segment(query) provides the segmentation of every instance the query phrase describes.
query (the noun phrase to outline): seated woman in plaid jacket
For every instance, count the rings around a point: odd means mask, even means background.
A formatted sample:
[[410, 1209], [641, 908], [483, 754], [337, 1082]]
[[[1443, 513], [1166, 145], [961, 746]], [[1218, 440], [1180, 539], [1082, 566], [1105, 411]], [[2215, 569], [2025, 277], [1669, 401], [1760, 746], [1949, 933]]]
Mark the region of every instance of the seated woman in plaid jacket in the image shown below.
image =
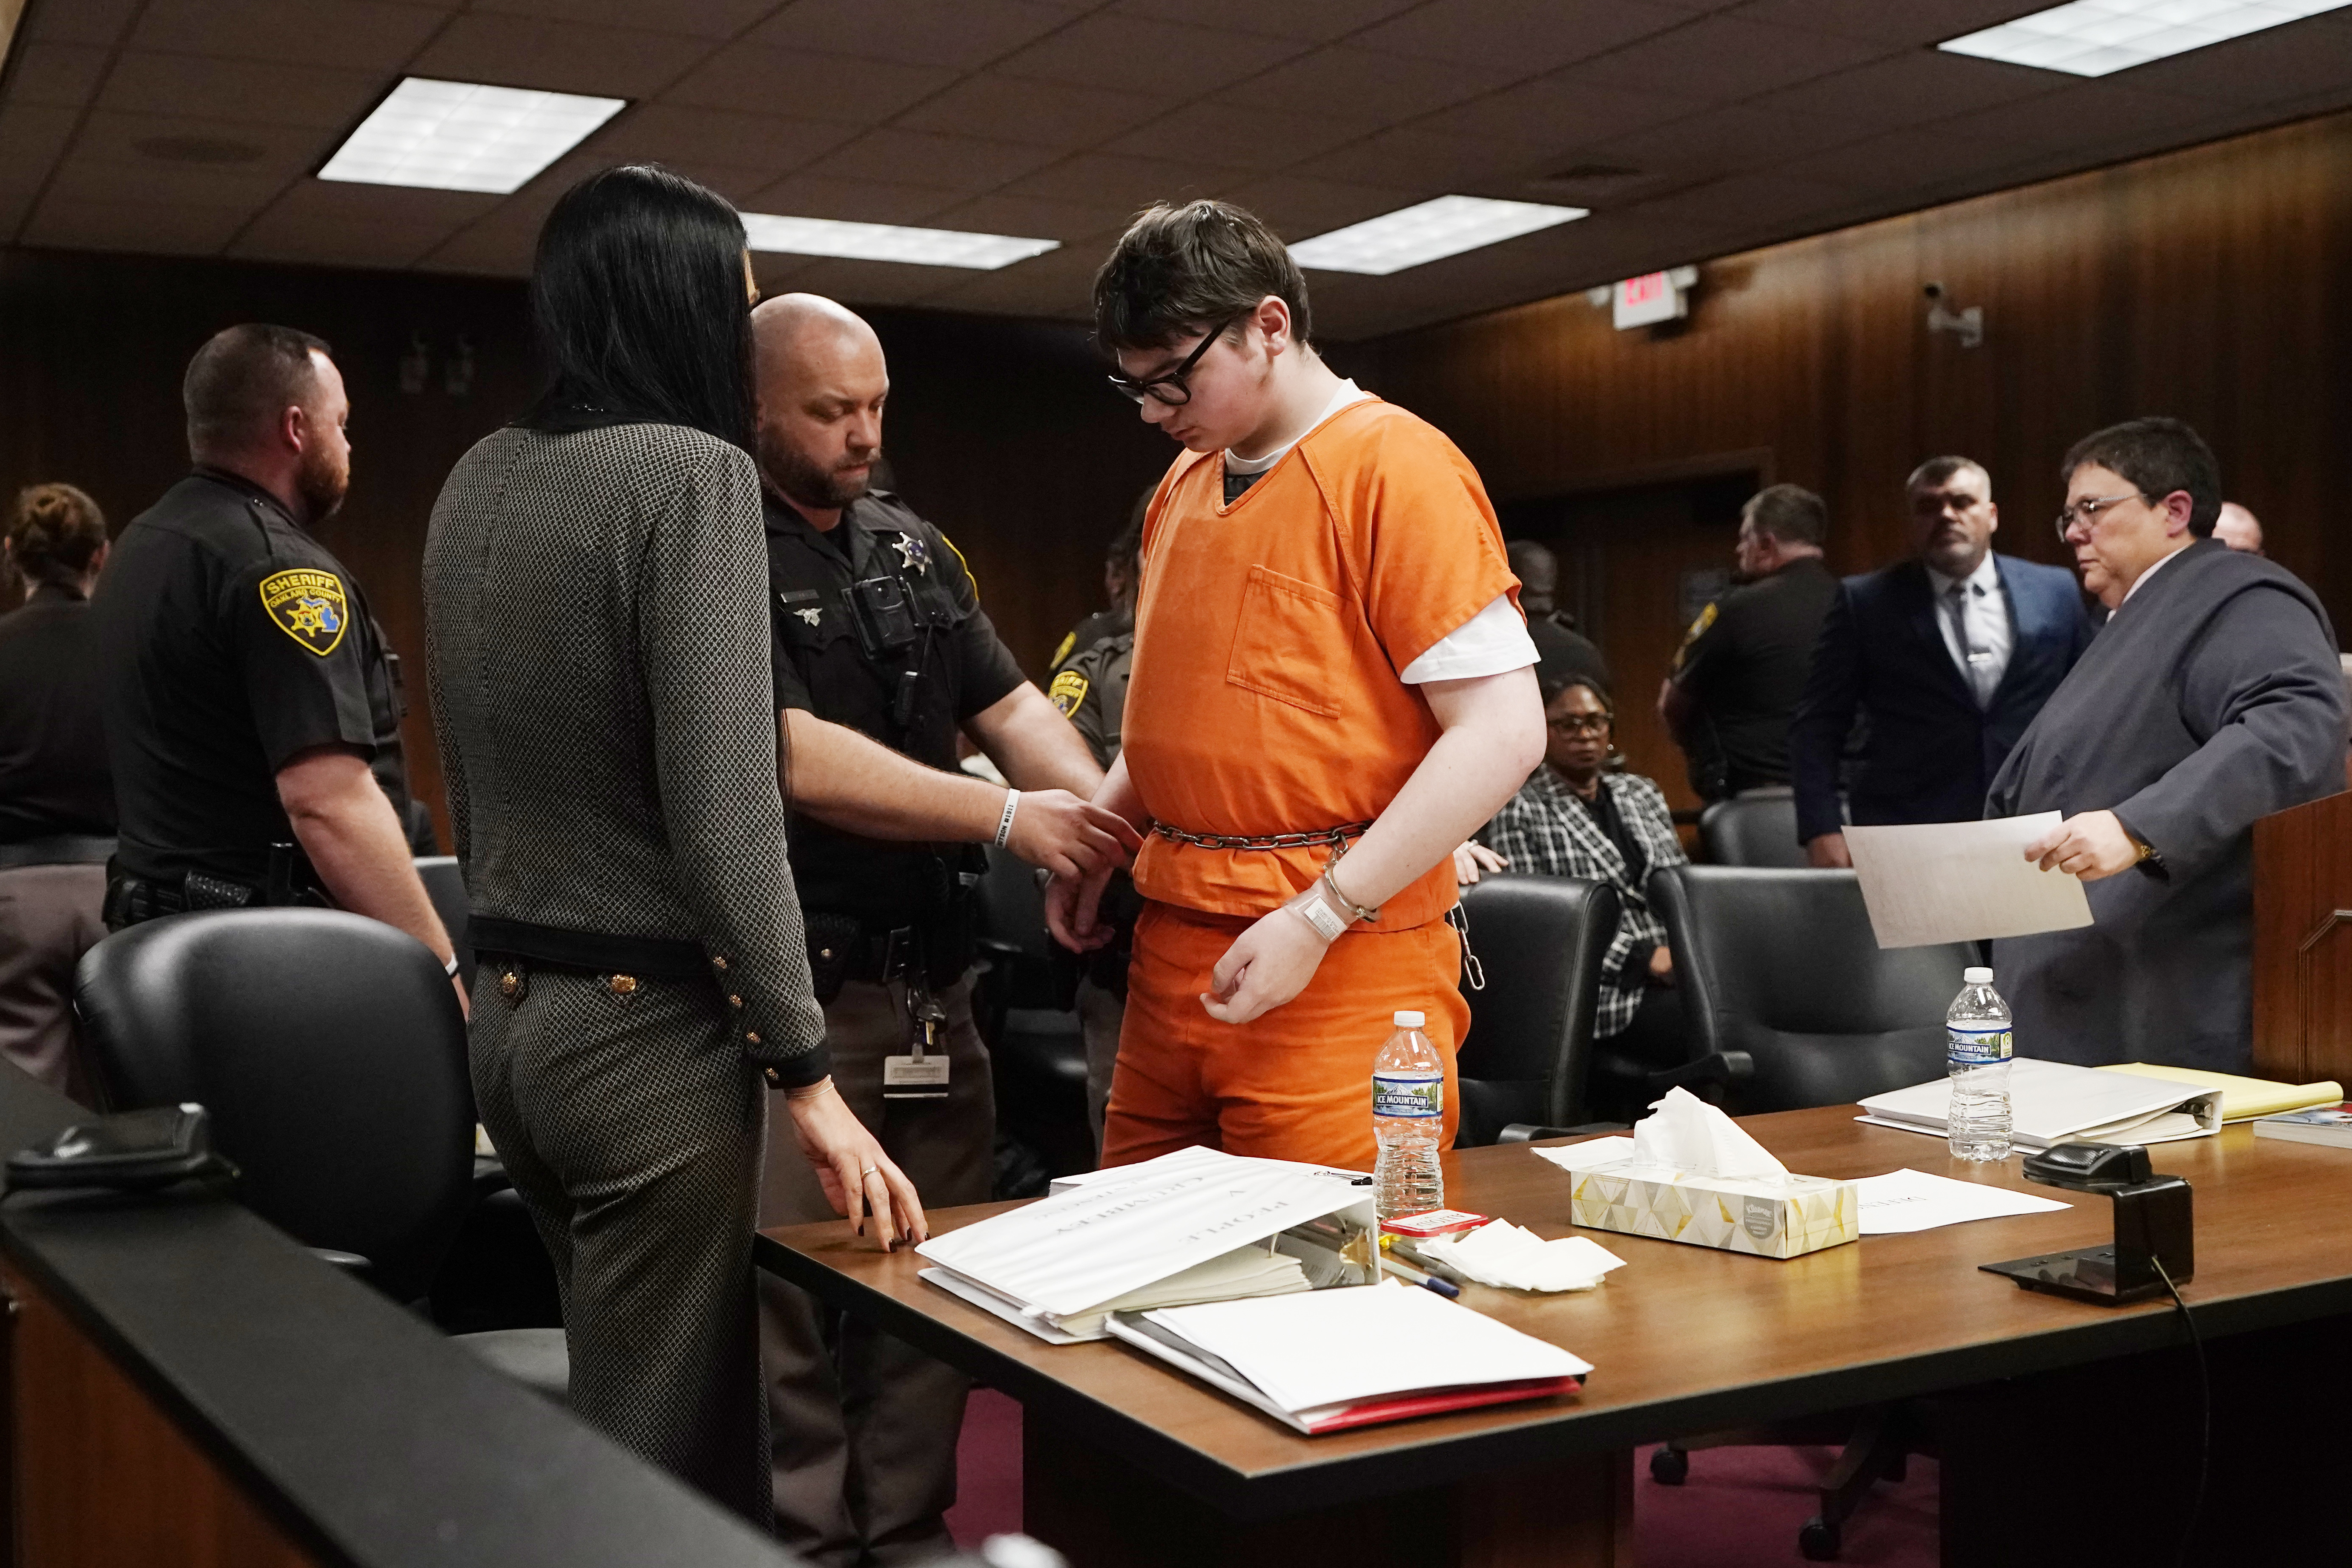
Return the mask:
[[1546, 759], [1479, 837], [1517, 872], [1583, 878], [1615, 889], [1622, 910], [1615, 937], [1603, 961], [1594, 1032], [1650, 1066], [1672, 1065], [1684, 1059], [1681, 1012], [1665, 928], [1644, 895], [1648, 878], [1655, 868], [1686, 863], [1664, 794], [1650, 778], [1603, 770], [1613, 751], [1612, 706], [1605, 691], [1589, 676], [1573, 675], [1542, 683], [1548, 730]]

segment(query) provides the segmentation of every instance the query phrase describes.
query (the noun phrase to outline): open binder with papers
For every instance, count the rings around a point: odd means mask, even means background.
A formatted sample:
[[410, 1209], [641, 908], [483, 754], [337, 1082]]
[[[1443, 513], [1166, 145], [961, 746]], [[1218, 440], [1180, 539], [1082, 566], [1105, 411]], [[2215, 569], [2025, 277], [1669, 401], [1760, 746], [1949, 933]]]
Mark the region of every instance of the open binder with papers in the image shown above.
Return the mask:
[[[2199, 1137], [2215, 1132], [2222, 1122], [2222, 1090], [2172, 1079], [2139, 1077], [2127, 1072], [2021, 1058], [2012, 1062], [2010, 1082], [2013, 1142], [2023, 1148], [2041, 1149], [2066, 1142], [2146, 1144]], [[1949, 1081], [1938, 1080], [1862, 1100], [1863, 1121], [1940, 1136], [1948, 1132]]]
[[1392, 1282], [1375, 1287], [1116, 1314], [1109, 1332], [1309, 1436], [1448, 1411], [1576, 1393], [1592, 1366], [1573, 1354], [1435, 1295]]
[[1373, 1277], [1373, 1190], [1348, 1175], [1286, 1162], [1244, 1158], [1195, 1147], [1097, 1176], [1082, 1184], [925, 1242], [917, 1251], [933, 1264], [919, 1276], [1054, 1344], [1107, 1338], [1110, 1312], [1304, 1292], [1324, 1285], [1364, 1283]]

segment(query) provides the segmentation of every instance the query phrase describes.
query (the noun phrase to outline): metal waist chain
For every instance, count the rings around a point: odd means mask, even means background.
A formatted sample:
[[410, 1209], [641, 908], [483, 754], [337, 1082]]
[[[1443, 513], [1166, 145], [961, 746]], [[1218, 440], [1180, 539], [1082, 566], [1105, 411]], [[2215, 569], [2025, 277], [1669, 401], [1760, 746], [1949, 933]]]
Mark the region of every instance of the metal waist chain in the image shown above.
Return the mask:
[[1350, 839], [1361, 837], [1373, 825], [1370, 820], [1316, 830], [1257, 836], [1196, 834], [1155, 820], [1150, 830], [1167, 841], [1205, 848], [1233, 850], [1280, 850], [1329, 845], [1334, 850], [1333, 860], [1345, 853]]

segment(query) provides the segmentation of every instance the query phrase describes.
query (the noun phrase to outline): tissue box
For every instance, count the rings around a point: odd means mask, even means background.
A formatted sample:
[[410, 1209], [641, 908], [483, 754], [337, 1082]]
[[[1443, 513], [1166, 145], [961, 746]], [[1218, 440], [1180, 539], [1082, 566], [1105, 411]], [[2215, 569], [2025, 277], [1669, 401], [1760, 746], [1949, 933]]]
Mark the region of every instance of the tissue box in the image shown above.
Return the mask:
[[1580, 1226], [1774, 1258], [1789, 1258], [1859, 1238], [1858, 1193], [1854, 1182], [1790, 1174], [1745, 1178], [1701, 1176], [1655, 1163], [1622, 1161], [1572, 1173], [1572, 1220]]

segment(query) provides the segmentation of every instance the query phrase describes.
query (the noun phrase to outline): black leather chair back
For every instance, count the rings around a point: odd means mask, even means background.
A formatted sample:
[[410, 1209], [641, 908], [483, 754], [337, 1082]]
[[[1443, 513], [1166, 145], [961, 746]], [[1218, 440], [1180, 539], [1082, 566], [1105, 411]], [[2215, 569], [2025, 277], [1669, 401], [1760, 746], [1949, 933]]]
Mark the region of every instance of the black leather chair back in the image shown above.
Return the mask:
[[1685, 1004], [1693, 1057], [1737, 1049], [1753, 1057], [1754, 1076], [1728, 1089], [1729, 1109], [1748, 1113], [1838, 1104], [1931, 1079], [1946, 1071], [1945, 1013], [1962, 985], [1962, 970], [1979, 960], [1970, 942], [1885, 951], [1877, 947], [1855, 876], [1852, 871], [1684, 866], [1655, 872], [1648, 894], [1668, 928]]
[[1615, 932], [1619, 910], [1616, 891], [1603, 883], [1565, 877], [1506, 875], [1489, 877], [1462, 890], [1462, 908], [1486, 984], [1483, 990], [1463, 984], [1472, 1022], [1458, 1056], [1460, 1113], [1457, 1147], [1493, 1143], [1504, 1127], [1518, 1122], [1563, 1127], [1581, 1122], [1601, 961]]
[[74, 998], [100, 1080], [119, 1110], [195, 1100], [212, 1110], [216, 1147], [241, 1168], [238, 1200], [307, 1246], [356, 1253], [371, 1260], [371, 1279], [398, 1300], [421, 1299], [471, 1199], [473, 1120], [463, 1022], [449, 983], [429, 951], [398, 929], [354, 914], [312, 908], [190, 913], [151, 921], [108, 937], [82, 957]]
[[469, 942], [469, 903], [457, 860], [454, 856], [418, 857], [414, 863], [426, 892], [452, 942], [460, 967], [459, 975], [470, 994], [475, 975], [475, 956]]
[[1703, 809], [1697, 825], [1703, 859], [1708, 863], [1726, 866], [1798, 868], [1809, 867], [1804, 847], [1797, 840], [1797, 820], [1792, 791], [1783, 786], [1748, 791], [1737, 797], [1713, 803]]

